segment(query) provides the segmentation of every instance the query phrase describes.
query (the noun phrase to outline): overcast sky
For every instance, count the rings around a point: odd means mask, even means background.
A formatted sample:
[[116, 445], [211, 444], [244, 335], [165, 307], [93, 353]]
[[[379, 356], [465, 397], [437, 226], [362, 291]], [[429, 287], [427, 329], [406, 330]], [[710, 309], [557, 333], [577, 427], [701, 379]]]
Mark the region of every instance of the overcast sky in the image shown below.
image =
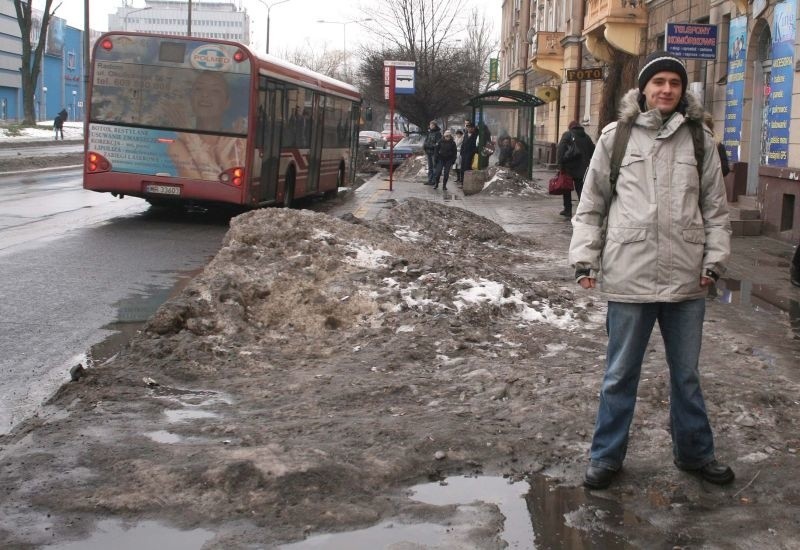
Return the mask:
[[[318, 50], [325, 46], [329, 49], [340, 50], [346, 37], [348, 51], [354, 51], [361, 42], [370, 38], [355, 22], [347, 25], [315, 23], [319, 19], [341, 22], [357, 20], [364, 17], [359, 8], [360, 4], [368, 5], [379, 0], [368, 2], [361, 0], [289, 0], [278, 5], [278, 0], [263, 0], [267, 4], [274, 5], [270, 11], [270, 50], [274, 54], [287, 48], [291, 50], [310, 42]], [[258, 51], [265, 51], [267, 8], [257, 0], [235, 0], [250, 13], [251, 23], [252, 47]], [[108, 15], [124, 4], [122, 0], [89, 0], [90, 12], [90, 27], [104, 32], [108, 27]], [[53, 0], [54, 7], [61, 3], [55, 14], [67, 20], [68, 25], [83, 29], [84, 0]], [[466, 16], [470, 5], [479, 6], [493, 22], [495, 35], [499, 37], [502, 0], [461, 0], [460, 9]], [[145, 7], [145, 0], [129, 0], [132, 7]], [[33, 6], [42, 10], [45, 0], [33, 0]]]

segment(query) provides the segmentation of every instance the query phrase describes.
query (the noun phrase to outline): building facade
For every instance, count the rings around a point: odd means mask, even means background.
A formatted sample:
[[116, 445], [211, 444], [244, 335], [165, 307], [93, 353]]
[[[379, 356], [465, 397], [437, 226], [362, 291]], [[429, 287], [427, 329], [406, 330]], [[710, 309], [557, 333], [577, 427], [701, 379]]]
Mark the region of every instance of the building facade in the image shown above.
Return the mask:
[[[34, 94], [34, 107], [37, 120], [52, 120], [61, 109], [66, 109], [71, 119], [81, 118], [85, 94], [83, 64], [83, 31], [67, 25], [64, 19], [57, 17], [50, 17], [39, 77]], [[12, 0], [0, 0], [0, 120], [12, 122], [24, 119], [23, 107], [21, 70], [22, 56], [22, 39], [18, 21]], [[34, 8], [32, 14], [31, 45], [35, 48], [41, 28], [42, 13]]]
[[800, 59], [796, 59], [798, 0], [502, 0], [503, 19], [501, 43], [501, 87], [524, 91], [549, 102], [535, 109], [536, 144], [535, 158], [544, 163], [555, 163], [555, 145], [571, 120], [578, 120], [595, 139], [604, 123], [614, 119], [617, 99], [634, 84], [640, 63], [648, 52], [666, 48], [667, 23], [713, 25], [716, 33], [711, 59], [685, 58], [691, 91], [699, 95], [714, 121], [715, 137], [724, 144], [734, 170], [726, 179], [729, 201], [755, 203], [761, 216], [760, 232], [793, 243], [800, 241]]
[[[109, 15], [108, 30], [127, 31], [152, 32], [169, 35], [187, 35], [189, 30], [189, 6], [187, 0], [148, 0], [143, 8], [136, 8], [125, 6], [118, 8], [117, 12]], [[238, 41], [246, 44], [250, 42], [249, 17], [247, 12], [237, 7], [233, 0], [204, 1], [200, 0], [192, 0], [191, 27], [191, 36], [197, 37]]]

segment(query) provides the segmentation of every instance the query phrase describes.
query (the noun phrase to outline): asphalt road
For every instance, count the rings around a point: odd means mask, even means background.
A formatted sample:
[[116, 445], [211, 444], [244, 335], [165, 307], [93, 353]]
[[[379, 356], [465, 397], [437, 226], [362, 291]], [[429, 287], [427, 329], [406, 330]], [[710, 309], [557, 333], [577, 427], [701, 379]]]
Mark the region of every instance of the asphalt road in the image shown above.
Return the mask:
[[0, 433], [5, 433], [36, 410], [68, 378], [71, 366], [115, 353], [128, 337], [114, 338], [120, 331], [129, 336], [181, 284], [202, 267], [218, 249], [230, 217], [198, 212], [180, 215], [152, 210], [146, 202], [133, 198], [120, 199], [82, 189], [79, 169], [66, 171], [34, 173], [21, 177], [0, 177], [0, 374]]

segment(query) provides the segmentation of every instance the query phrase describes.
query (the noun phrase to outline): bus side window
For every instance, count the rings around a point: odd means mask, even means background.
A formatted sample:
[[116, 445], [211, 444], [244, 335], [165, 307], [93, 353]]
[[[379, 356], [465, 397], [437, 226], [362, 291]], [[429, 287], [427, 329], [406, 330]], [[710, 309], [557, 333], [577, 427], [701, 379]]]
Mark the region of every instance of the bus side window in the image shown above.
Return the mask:
[[265, 144], [266, 122], [266, 118], [263, 104], [258, 105], [257, 118], [257, 126], [255, 147], [259, 149], [263, 149]]

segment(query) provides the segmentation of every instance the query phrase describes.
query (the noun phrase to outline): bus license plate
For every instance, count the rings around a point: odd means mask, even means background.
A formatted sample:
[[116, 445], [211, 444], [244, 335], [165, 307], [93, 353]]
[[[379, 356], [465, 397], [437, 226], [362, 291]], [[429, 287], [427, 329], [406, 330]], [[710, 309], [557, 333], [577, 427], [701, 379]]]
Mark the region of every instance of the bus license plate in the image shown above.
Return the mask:
[[150, 193], [162, 194], [171, 195], [180, 195], [181, 189], [177, 186], [176, 186], [149, 184], [145, 186], [145, 192]]

